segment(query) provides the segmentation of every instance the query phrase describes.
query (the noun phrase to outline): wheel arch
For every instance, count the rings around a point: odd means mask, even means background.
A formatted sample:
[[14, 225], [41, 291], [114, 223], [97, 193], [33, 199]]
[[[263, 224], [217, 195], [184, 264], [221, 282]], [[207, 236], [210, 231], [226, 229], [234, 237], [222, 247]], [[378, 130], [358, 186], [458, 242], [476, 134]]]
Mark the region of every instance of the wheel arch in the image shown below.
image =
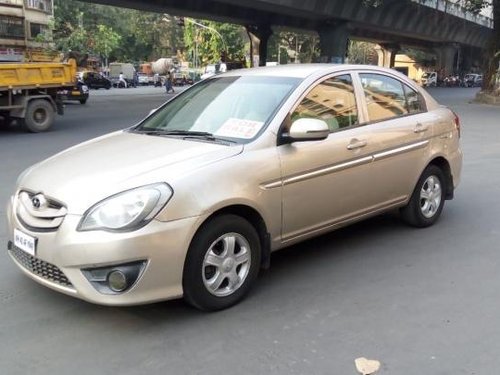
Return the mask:
[[445, 200], [449, 200], [453, 199], [454, 193], [454, 187], [453, 176], [451, 172], [451, 168], [448, 160], [442, 156], [438, 156], [433, 159], [427, 164], [426, 168], [431, 165], [434, 165], [441, 169], [446, 179], [446, 185]]
[[58, 113], [57, 105], [56, 104], [50, 95], [24, 95], [14, 99], [14, 104], [22, 107], [11, 111], [11, 117], [21, 118], [25, 118], [28, 106], [30, 105], [30, 103], [36, 100], [44, 100], [49, 102], [55, 113]]
[[213, 218], [227, 214], [239, 216], [248, 221], [256, 230], [260, 239], [261, 249], [261, 268], [268, 269], [270, 265], [271, 241], [267, 226], [261, 214], [253, 207], [243, 204], [233, 204], [218, 209], [208, 216], [200, 225], [197, 231]]

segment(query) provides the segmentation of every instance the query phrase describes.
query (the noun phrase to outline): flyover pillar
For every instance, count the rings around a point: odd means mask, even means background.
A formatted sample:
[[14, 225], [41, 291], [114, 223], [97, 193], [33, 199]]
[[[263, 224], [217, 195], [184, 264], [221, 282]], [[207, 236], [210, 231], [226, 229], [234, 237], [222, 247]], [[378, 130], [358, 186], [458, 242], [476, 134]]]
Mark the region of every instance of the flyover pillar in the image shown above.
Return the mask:
[[400, 49], [400, 46], [396, 44], [380, 44], [375, 47], [378, 57], [378, 66], [390, 68], [393, 68], [395, 64], [395, 60], [396, 56]]
[[448, 76], [454, 73], [456, 69], [455, 65], [457, 54], [459, 50], [459, 44], [448, 44], [436, 48], [435, 51], [437, 56], [438, 68], [438, 73], [443, 77]]
[[340, 22], [338, 23], [324, 24], [317, 30], [320, 38], [320, 48], [321, 52], [320, 57], [320, 62], [325, 63], [344, 63], [348, 51], [349, 33], [348, 24], [344, 22]]
[[[256, 51], [259, 57], [258, 62], [258, 66], [265, 66], [267, 59], [267, 51], [268, 43], [269, 39], [273, 32], [269, 24], [256, 24], [254, 25], [245, 25], [246, 29], [250, 36], [251, 40], [252, 56]], [[254, 63], [252, 60], [252, 67]]]

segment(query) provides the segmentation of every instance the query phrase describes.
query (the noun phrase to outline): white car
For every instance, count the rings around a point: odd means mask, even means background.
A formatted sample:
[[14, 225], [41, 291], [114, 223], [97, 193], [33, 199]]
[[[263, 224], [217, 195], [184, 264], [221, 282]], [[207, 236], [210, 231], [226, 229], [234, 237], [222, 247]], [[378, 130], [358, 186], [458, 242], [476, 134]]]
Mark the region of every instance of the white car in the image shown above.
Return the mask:
[[137, 76], [138, 76], [138, 84], [141, 85], [149, 85], [150, 80], [148, 76], [147, 75], [143, 73], [139, 73]]

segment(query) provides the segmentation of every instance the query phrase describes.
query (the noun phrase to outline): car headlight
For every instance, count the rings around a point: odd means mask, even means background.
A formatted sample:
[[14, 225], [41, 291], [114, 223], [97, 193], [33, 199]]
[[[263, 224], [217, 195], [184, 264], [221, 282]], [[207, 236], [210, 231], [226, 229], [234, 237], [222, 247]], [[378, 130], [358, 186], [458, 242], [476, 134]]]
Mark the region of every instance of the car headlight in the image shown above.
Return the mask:
[[166, 204], [172, 196], [173, 192], [171, 188], [165, 183], [158, 183], [137, 188], [114, 195], [98, 203], [89, 209], [84, 215], [78, 226], [77, 231], [84, 231], [101, 230], [110, 231], [132, 231], [142, 227], [151, 221]]

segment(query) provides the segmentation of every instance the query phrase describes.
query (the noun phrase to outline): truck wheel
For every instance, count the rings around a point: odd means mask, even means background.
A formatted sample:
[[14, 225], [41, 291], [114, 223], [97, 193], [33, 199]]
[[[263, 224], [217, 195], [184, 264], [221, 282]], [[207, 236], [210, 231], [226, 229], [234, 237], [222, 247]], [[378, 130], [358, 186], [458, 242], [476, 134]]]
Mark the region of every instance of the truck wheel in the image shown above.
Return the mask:
[[41, 132], [48, 130], [51, 126], [54, 120], [55, 115], [54, 110], [52, 106], [48, 101], [42, 99], [38, 99], [29, 102], [26, 112], [24, 120], [24, 125], [26, 129], [30, 132], [36, 133]]

